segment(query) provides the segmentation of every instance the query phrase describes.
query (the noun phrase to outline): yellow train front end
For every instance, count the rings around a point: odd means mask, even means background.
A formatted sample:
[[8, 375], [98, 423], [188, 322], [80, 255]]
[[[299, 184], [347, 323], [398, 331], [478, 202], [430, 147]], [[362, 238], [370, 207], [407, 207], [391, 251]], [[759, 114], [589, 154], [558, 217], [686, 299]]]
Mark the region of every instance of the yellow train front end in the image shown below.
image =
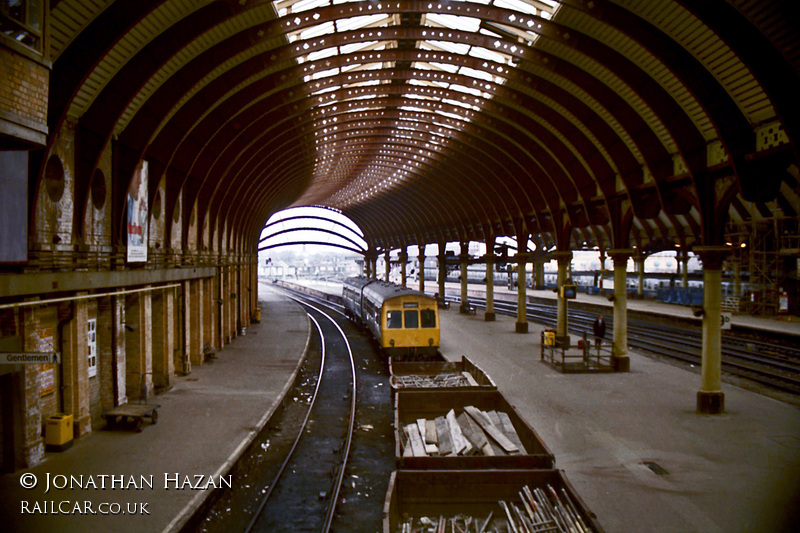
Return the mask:
[[389, 356], [435, 356], [438, 350], [440, 339], [440, 333], [438, 309], [435, 299], [419, 295], [403, 295], [385, 300], [381, 310], [381, 345]]

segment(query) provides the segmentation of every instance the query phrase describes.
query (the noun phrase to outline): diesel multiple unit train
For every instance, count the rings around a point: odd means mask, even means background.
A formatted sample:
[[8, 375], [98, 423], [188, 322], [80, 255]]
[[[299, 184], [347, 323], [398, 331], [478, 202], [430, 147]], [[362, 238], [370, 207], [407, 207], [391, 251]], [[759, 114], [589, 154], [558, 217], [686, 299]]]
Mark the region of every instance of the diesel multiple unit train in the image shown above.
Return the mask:
[[[684, 287], [681, 275], [662, 272], [645, 273], [643, 284], [643, 293], [645, 297], [656, 298], [663, 301], [669, 294], [669, 289]], [[598, 272], [573, 272], [571, 278], [581, 292], [600, 293]], [[486, 284], [485, 265], [469, 265], [467, 272], [468, 284]], [[701, 271], [689, 273], [688, 288], [702, 294], [703, 282], [703, 275]], [[493, 275], [494, 285], [499, 286], [509, 286], [509, 273], [505, 270], [495, 271]], [[734, 292], [734, 282], [727, 275], [722, 282], [722, 297], [731, 296]], [[638, 273], [627, 273], [626, 285], [629, 292], [638, 290]], [[609, 293], [614, 291], [614, 283], [613, 274], [607, 271], [603, 281], [603, 292]], [[551, 289], [555, 287], [557, 274], [548, 272], [543, 275], [544, 289]], [[435, 282], [438, 278], [438, 268], [425, 266], [425, 280]], [[447, 272], [446, 282], [460, 282], [461, 273], [459, 269], [452, 269]], [[741, 290], [747, 291], [749, 278], [746, 273], [742, 275]], [[531, 271], [527, 272], [527, 286], [532, 287]], [[512, 281], [516, 286], [517, 278], [517, 272], [512, 272]]]
[[364, 277], [351, 277], [343, 281], [343, 300], [346, 314], [351, 318], [364, 324], [370, 331], [380, 346], [388, 355], [403, 358], [417, 356], [434, 356], [438, 352], [440, 335], [437, 301], [432, 297], [399, 285]]

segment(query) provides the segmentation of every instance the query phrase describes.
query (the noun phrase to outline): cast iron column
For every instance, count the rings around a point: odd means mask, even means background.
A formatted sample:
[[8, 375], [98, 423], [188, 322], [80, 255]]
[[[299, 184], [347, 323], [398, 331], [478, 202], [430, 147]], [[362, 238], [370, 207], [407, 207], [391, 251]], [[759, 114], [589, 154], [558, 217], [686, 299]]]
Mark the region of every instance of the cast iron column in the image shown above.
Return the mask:
[[405, 246], [403, 246], [400, 251], [399, 255], [401, 278], [401, 286], [407, 286], [407, 271], [406, 269], [408, 256], [407, 254], [407, 250]]
[[604, 281], [605, 271], [606, 250], [602, 247], [599, 252], [600, 269], [600, 273], [598, 281], [598, 288], [601, 294], [602, 293]]
[[494, 277], [494, 238], [486, 240], [486, 285], [485, 289], [486, 305], [484, 316], [484, 321], [495, 321], [496, 317], [494, 309], [494, 299], [493, 295]]
[[445, 284], [447, 272], [446, 265], [446, 243], [440, 242], [438, 246], [439, 250], [439, 253], [437, 257], [438, 261], [438, 285], [439, 289], [438, 291], [440, 300], [444, 303], [445, 297]]
[[680, 259], [682, 263], [682, 283], [683, 287], [687, 288], [689, 287], [688, 266], [689, 258], [688, 251], [684, 250]]
[[611, 361], [612, 367], [617, 371], [629, 371], [630, 367], [629, 357], [627, 355], [627, 263], [635, 250], [629, 249], [620, 249], [616, 250], [609, 250], [608, 254], [614, 261], [614, 298], [613, 321], [613, 347]]
[[460, 253], [459, 257], [461, 278], [460, 283], [460, 298], [461, 302], [459, 310], [462, 314], [469, 314], [468, 291], [468, 274], [467, 269], [469, 260], [468, 247], [468, 242], [460, 242]]
[[638, 253], [634, 258], [636, 266], [637, 274], [637, 294], [640, 299], [643, 298], [644, 279], [645, 273], [645, 263], [646, 257], [643, 253]]
[[423, 293], [425, 292], [425, 280], [424, 275], [425, 271], [424, 267], [425, 257], [425, 244], [419, 244], [418, 247], [418, 277], [419, 281], [418, 290]]
[[528, 333], [529, 327], [527, 322], [526, 271], [526, 264], [527, 257], [525, 253], [518, 252], [516, 256], [518, 268], [517, 276], [518, 286], [518, 302], [517, 319], [514, 330], [518, 333]]
[[703, 310], [702, 337], [701, 387], [697, 394], [697, 411], [706, 414], [718, 414], [724, 412], [724, 394], [721, 390], [721, 292], [722, 264], [725, 257], [730, 251], [727, 247], [717, 246], [695, 246], [694, 251], [699, 254], [703, 264], [704, 296]]
[[556, 252], [551, 255], [556, 259], [558, 267], [557, 274], [557, 316], [556, 333], [557, 337], [566, 337], [568, 334], [568, 301], [562, 296], [562, 287], [569, 278], [569, 268], [571, 264], [572, 256], [572, 252]]

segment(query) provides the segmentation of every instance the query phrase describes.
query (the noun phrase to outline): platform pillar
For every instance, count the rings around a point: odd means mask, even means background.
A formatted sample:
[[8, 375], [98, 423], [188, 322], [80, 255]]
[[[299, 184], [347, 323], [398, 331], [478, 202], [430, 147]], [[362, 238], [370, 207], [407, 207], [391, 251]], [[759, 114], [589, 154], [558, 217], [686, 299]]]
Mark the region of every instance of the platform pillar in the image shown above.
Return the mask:
[[494, 281], [494, 259], [492, 254], [493, 244], [490, 248], [488, 240], [487, 242], [486, 271], [486, 285], [485, 289], [486, 301], [486, 306], [484, 316], [484, 321], [496, 321], [496, 315], [494, 309], [494, 297], [493, 293]]
[[459, 257], [460, 263], [460, 299], [461, 301], [459, 309], [460, 313], [465, 314], [469, 314], [470, 308], [468, 301], [468, 268], [467, 270], [469, 259], [468, 246], [469, 242], [460, 242], [460, 253]]
[[612, 367], [617, 371], [630, 371], [630, 362], [627, 353], [627, 264], [634, 251], [629, 249], [620, 249], [616, 250], [609, 250], [609, 255], [614, 261], [614, 273], [613, 344], [611, 362]]
[[645, 273], [645, 265], [646, 255], [640, 253], [635, 256], [634, 260], [636, 265], [637, 277], [637, 295], [639, 298], [643, 298], [644, 283]]
[[600, 270], [598, 282], [597, 286], [601, 293], [602, 293], [604, 281], [605, 272], [606, 272], [605, 266], [606, 254], [606, 250], [602, 247], [599, 252]]
[[445, 285], [447, 272], [446, 265], [446, 242], [438, 242], [438, 254], [437, 258], [438, 262], [438, 291], [439, 297], [443, 302], [445, 299]]
[[[67, 337], [64, 342], [65, 352], [62, 356], [62, 370], [64, 374], [64, 413], [73, 413], [74, 434], [76, 438], [91, 432], [90, 406], [88, 372], [88, 305], [87, 300], [81, 299], [73, 302], [73, 314], [67, 328], [63, 330]], [[78, 292], [76, 296], [84, 296], [87, 292]]]
[[152, 380], [152, 334], [152, 304], [151, 295], [149, 291], [126, 295], [126, 369], [127, 373], [126, 392], [128, 399], [144, 400], [145, 396], [152, 394], [153, 387]]
[[171, 386], [174, 378], [174, 363], [173, 359], [174, 341], [174, 289], [170, 288], [154, 292], [152, 296], [153, 354], [153, 383], [156, 388], [165, 389]]
[[685, 289], [689, 286], [688, 267], [689, 257], [688, 252], [684, 250], [679, 260], [682, 265], [682, 285]]
[[532, 288], [535, 290], [542, 290], [544, 287], [544, 266], [545, 262], [539, 259], [534, 259], [532, 262]]
[[701, 387], [697, 394], [697, 409], [699, 413], [708, 414], [721, 414], [724, 410], [724, 394], [721, 389], [721, 328], [720, 324], [721, 310], [721, 294], [722, 262], [730, 250], [726, 247], [701, 247], [695, 246], [694, 251], [699, 254], [703, 264], [704, 282], [704, 293], [702, 335], [703, 340], [701, 370]]
[[408, 258], [406, 246], [403, 246], [399, 254], [401, 281], [401, 286], [407, 286], [407, 262]]
[[113, 405], [108, 407], [113, 407], [127, 403], [126, 386], [126, 338], [125, 329], [126, 315], [125, 296], [111, 296], [111, 332], [112, 344], [111, 348], [112, 352], [113, 392]]
[[[524, 254], [524, 247], [520, 246], [517, 253], [518, 269], [518, 292], [517, 319], [514, 330], [518, 333], [528, 333], [529, 329], [527, 318], [527, 300], [526, 291], [527, 287], [526, 276], [526, 258]], [[527, 236], [524, 241], [518, 242], [527, 242]]]
[[568, 301], [563, 296], [561, 290], [562, 286], [567, 283], [570, 276], [569, 271], [573, 254], [568, 251], [566, 252], [555, 252], [553, 255], [557, 262], [557, 312], [556, 333], [557, 337], [566, 337], [568, 334]]
[[384, 278], [386, 282], [389, 282], [390, 278], [391, 265], [390, 262], [390, 253], [388, 250], [384, 253], [385, 267], [385, 276]]
[[425, 259], [425, 244], [418, 244], [418, 267], [419, 291], [423, 293], [425, 292], [424, 265]]
[[[181, 364], [181, 371], [185, 374], [191, 373], [191, 339], [193, 331], [192, 320], [193, 319], [191, 291], [191, 280], [186, 280], [182, 282], [183, 318], [183, 331], [182, 346], [183, 356]], [[226, 279], [223, 285], [224, 289], [222, 306], [224, 310], [225, 318], [229, 316], [225, 303], [228, 299], [227, 296], [227, 277], [223, 275]], [[228, 336], [228, 328], [226, 323], [226, 341], [230, 342]]]

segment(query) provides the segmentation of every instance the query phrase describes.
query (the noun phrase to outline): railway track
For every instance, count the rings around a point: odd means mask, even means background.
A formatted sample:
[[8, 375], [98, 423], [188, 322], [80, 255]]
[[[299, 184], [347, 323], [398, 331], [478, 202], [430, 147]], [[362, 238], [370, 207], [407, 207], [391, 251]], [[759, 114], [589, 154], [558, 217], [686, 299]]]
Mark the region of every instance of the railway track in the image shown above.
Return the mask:
[[293, 297], [306, 309], [316, 331], [299, 374], [278, 410], [232, 470], [234, 489], [223, 491], [187, 524], [182, 531], [229, 532], [361, 530], [364, 526], [376, 531], [380, 529], [383, 497], [387, 489], [390, 471], [394, 469], [388, 366], [373, 350], [369, 341], [336, 309], [336, 305], [292, 293]]
[[245, 532], [294, 531], [330, 531], [349, 456], [355, 419], [356, 391], [355, 363], [345, 334], [332, 318], [310, 304], [302, 303], [319, 334], [322, 348], [320, 368], [313, 394], [308, 401], [309, 407], [293, 445], [276, 476], [266, 488], [262, 501], [247, 527]]
[[[800, 349], [761, 341], [749, 340], [723, 335], [722, 342], [722, 370], [731, 375], [753, 381], [761, 385], [796, 395], [800, 394]], [[677, 328], [645, 321], [628, 320], [628, 347], [698, 366], [701, 364], [702, 336], [700, 329]], [[596, 314], [569, 309], [569, 329], [572, 334], [591, 336], [592, 324]], [[556, 307], [530, 303], [527, 307], [527, 319], [552, 328], [556, 327]], [[517, 311], [516, 302], [495, 301], [495, 312], [515, 316]], [[485, 308], [485, 299], [471, 297], [469, 301], [472, 305]], [[613, 320], [607, 320], [609, 330], [613, 329]], [[458, 302], [459, 298], [452, 298], [450, 302]]]

